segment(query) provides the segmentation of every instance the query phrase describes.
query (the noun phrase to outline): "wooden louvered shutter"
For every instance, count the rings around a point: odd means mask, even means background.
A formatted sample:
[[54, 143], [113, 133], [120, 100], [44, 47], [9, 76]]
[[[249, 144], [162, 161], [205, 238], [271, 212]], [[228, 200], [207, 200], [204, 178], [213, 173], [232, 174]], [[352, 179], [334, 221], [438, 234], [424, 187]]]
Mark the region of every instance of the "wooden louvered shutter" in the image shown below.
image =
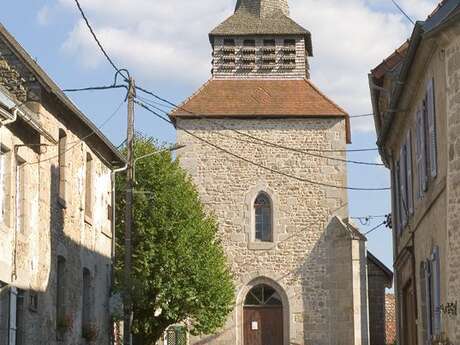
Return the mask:
[[428, 345], [429, 335], [428, 337], [428, 332], [429, 322], [428, 324], [429, 316], [429, 311], [427, 299], [429, 295], [429, 289], [427, 289], [428, 274], [427, 269], [427, 262], [423, 261], [420, 266], [420, 286], [421, 304], [422, 322], [423, 344]]
[[395, 211], [396, 217], [395, 215], [396, 229], [399, 234], [402, 230], [402, 222], [401, 201], [400, 179], [400, 162], [396, 161], [395, 165], [394, 176], [394, 183]]
[[440, 292], [441, 288], [440, 283], [441, 285], [440, 276], [440, 263], [439, 248], [436, 246], [433, 252], [432, 265], [432, 269], [431, 273], [432, 277], [432, 299], [433, 299], [432, 303], [433, 307], [432, 314], [433, 322], [432, 320], [433, 328], [433, 335], [438, 337], [441, 333], [441, 309]]
[[406, 157], [407, 177], [407, 181], [406, 185], [407, 191], [407, 200], [409, 216], [414, 214], [414, 210], [413, 187], [413, 172], [412, 163], [413, 165], [412, 158], [412, 133], [410, 130], [407, 135], [406, 142]]
[[421, 129], [422, 127], [421, 136], [421, 149], [422, 147], [421, 156], [421, 170], [422, 194], [427, 191], [428, 187], [428, 161], [427, 157], [428, 153], [427, 140], [428, 142], [427, 133], [427, 100], [426, 97], [423, 106], [421, 121]]
[[402, 225], [404, 228], [407, 224], [408, 214], [407, 189], [407, 181], [406, 152], [407, 152], [405, 143], [403, 144], [400, 150], [400, 168], [399, 175], [400, 185], [401, 215]]
[[10, 345], [8, 340], [9, 336], [9, 313], [10, 305], [9, 301], [10, 297], [10, 290], [8, 286], [0, 288], [0, 345]]
[[424, 191], [423, 184], [424, 165], [423, 162], [423, 140], [422, 138], [424, 129], [423, 128], [423, 111], [420, 109], [418, 109], [416, 115], [416, 160], [417, 182], [417, 199], [422, 199]]
[[435, 99], [434, 81], [430, 80], [427, 87], [427, 115], [428, 137], [427, 143], [429, 156], [430, 174], [432, 178], [436, 177], [438, 169], [437, 164], [437, 143], [436, 122]]

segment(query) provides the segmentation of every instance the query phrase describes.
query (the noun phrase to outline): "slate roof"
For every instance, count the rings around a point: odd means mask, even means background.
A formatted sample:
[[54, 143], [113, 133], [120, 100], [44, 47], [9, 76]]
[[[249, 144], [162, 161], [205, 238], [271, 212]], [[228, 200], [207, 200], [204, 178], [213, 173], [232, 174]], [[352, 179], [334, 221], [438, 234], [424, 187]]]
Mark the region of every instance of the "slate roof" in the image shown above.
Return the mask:
[[192, 96], [183, 103], [180, 107], [170, 114], [171, 118], [221, 117], [256, 118], [267, 117], [279, 118], [294, 117], [331, 117], [341, 117], [346, 119], [347, 127], [347, 141], [351, 143], [351, 135], [349, 117], [347, 113], [317, 89], [310, 81], [305, 79], [298, 80], [227, 80], [211, 79], [205, 84]]
[[214, 36], [228, 36], [261, 35], [300, 35], [305, 37], [306, 41], [306, 49], [309, 55], [313, 55], [311, 36], [310, 32], [298, 24], [286, 15], [280, 10], [276, 10], [265, 16], [262, 16], [260, 10], [259, 12], [249, 11], [245, 6], [241, 6], [236, 9], [234, 14], [219, 25], [215, 29], [210, 32], [210, 38], [212, 43]]

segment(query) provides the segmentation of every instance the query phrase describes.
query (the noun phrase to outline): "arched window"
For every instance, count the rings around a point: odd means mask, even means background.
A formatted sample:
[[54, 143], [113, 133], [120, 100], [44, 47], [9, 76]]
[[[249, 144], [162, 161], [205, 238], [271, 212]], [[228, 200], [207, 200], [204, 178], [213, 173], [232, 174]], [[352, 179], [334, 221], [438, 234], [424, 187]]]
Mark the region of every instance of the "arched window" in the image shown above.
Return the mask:
[[260, 193], [257, 197], [254, 204], [255, 220], [255, 241], [269, 242], [273, 242], [272, 215], [272, 208], [271, 201], [268, 195], [264, 193]]
[[276, 290], [271, 287], [263, 284], [253, 287], [247, 295], [245, 301], [245, 306], [281, 306], [282, 302], [281, 297]]

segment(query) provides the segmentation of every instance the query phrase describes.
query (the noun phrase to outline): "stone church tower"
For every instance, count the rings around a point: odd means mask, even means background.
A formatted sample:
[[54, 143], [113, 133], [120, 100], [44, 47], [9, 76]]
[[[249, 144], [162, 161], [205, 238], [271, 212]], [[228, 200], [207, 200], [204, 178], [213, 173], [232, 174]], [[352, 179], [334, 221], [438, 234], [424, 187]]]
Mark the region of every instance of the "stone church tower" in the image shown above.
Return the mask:
[[[212, 78], [170, 115], [176, 125], [178, 143], [187, 145], [180, 153], [180, 162], [190, 173], [208, 210], [218, 216], [219, 233], [235, 278], [237, 301], [226, 325], [218, 334], [189, 339], [191, 344], [234, 345], [368, 345], [365, 239], [348, 221], [348, 199], [346, 190], [339, 188], [347, 185], [346, 163], [319, 156], [346, 159], [345, 147], [350, 141], [350, 122], [346, 112], [320, 92], [309, 79], [308, 59], [313, 53], [310, 33], [290, 19], [288, 0], [238, 0], [234, 14], [209, 34], [213, 51]], [[297, 149], [292, 151], [279, 146]]]

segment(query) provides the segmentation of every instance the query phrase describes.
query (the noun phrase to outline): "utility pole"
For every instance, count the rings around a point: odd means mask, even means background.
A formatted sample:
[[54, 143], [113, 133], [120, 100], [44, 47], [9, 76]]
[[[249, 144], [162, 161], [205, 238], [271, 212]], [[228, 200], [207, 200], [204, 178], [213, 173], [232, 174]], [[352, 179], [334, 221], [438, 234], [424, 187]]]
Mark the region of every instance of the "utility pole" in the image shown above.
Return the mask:
[[134, 175], [134, 99], [136, 95], [135, 82], [130, 76], [129, 82], [128, 99], [128, 112], [127, 135], [127, 169], [126, 192], [125, 226], [125, 245], [124, 268], [124, 296], [123, 300], [124, 308], [124, 326], [123, 345], [132, 345], [132, 331], [133, 311], [131, 279], [132, 265], [132, 239], [131, 239], [133, 219], [133, 191], [134, 183], [133, 179]]

